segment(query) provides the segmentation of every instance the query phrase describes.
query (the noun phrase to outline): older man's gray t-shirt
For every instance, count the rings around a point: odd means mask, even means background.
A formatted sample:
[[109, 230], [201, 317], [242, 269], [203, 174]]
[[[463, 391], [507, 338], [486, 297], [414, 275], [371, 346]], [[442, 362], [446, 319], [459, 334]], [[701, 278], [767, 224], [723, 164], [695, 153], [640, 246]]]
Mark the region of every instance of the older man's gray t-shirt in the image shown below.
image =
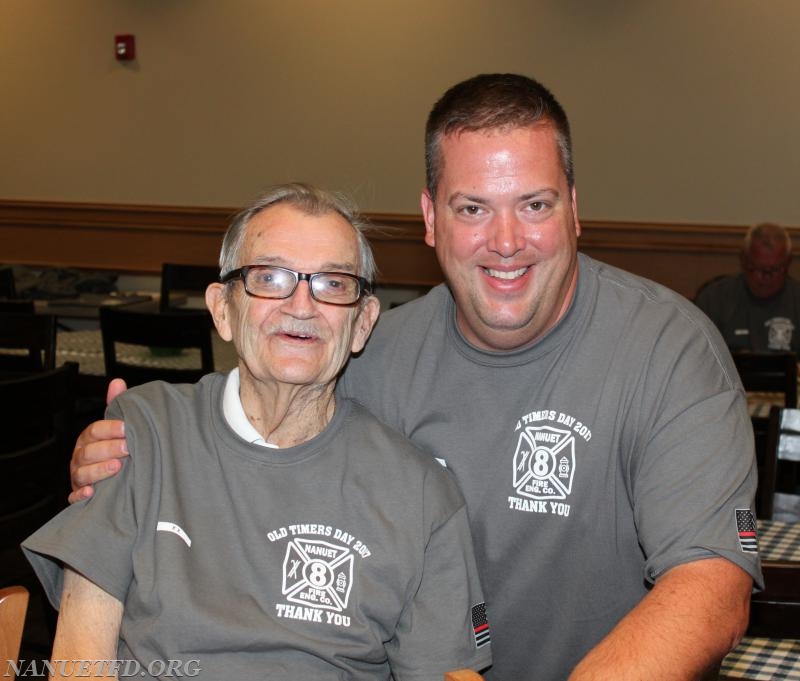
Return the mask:
[[23, 544], [55, 605], [60, 601], [63, 561], [125, 604], [118, 658], [139, 660], [144, 671], [152, 660], [197, 660], [202, 679], [389, 679], [390, 671], [396, 679], [439, 680], [446, 669], [490, 664], [489, 645], [478, 645], [472, 621], [473, 607], [482, 604], [463, 498], [448, 472], [351, 401], [339, 398], [333, 420], [319, 436], [299, 446], [279, 450], [250, 445], [234, 435], [221, 411], [224, 376], [215, 373], [192, 387], [154, 383], [127, 391], [109, 410], [110, 417], [124, 418], [131, 455], [120, 474], [99, 484], [93, 499], [72, 505]]

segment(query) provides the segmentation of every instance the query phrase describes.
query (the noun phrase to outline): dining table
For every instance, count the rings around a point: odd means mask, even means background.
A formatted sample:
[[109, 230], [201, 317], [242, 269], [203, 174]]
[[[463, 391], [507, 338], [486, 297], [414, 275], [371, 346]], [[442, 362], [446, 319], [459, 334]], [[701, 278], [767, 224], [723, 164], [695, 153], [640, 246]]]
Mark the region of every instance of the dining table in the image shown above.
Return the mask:
[[[723, 661], [720, 671], [720, 679], [745, 679], [751, 681], [800, 681], [800, 640], [794, 639], [745, 636], [739, 644]], [[797, 566], [798, 589], [800, 590], [800, 523], [771, 520], [758, 520], [758, 544], [763, 566], [786, 564]]]

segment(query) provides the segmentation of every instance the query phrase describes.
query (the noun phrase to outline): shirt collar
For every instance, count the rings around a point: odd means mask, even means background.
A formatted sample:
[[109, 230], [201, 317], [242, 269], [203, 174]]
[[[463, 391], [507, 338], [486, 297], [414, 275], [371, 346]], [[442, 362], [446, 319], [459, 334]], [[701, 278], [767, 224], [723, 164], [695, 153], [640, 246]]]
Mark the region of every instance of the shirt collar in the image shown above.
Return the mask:
[[249, 421], [245, 413], [239, 394], [240, 380], [239, 369], [235, 368], [228, 374], [223, 395], [223, 413], [228, 424], [238, 436], [250, 443], [266, 447], [277, 448], [277, 445], [267, 442]]

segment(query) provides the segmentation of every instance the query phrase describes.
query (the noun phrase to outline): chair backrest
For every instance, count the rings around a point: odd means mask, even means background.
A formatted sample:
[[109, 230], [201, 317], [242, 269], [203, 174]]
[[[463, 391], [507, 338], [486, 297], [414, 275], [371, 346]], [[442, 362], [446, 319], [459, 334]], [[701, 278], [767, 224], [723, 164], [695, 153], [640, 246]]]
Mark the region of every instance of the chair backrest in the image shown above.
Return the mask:
[[17, 297], [13, 269], [9, 267], [2, 267], [0, 270], [0, 298], [7, 298], [12, 299]]
[[4, 299], [0, 299], [0, 313], [33, 314], [35, 311], [35, 305], [33, 300], [21, 299]]
[[[123, 307], [100, 307], [100, 319], [106, 376], [110, 378], [122, 377], [131, 386], [154, 380], [163, 380], [174, 383], [194, 383], [204, 375], [214, 371], [211, 315], [206, 311], [196, 310], [191, 313], [155, 312], [132, 311]], [[120, 354], [119, 343], [149, 347], [150, 357], [146, 364], [141, 359], [130, 361]], [[199, 361], [193, 366], [177, 366], [185, 362], [167, 362], [168, 355], [187, 348], [199, 349]]]
[[798, 481], [798, 467], [800, 467], [800, 409], [790, 409], [773, 406], [770, 411], [763, 458], [759, 463], [759, 477], [756, 507], [758, 518], [771, 519], [773, 515], [775, 491], [795, 492]]
[[11, 351], [23, 351], [19, 354], [0, 353], [0, 370], [9, 371], [31, 371], [47, 370], [55, 368], [56, 334], [56, 318], [52, 315], [42, 315], [26, 313], [10, 313], [0, 312], [0, 349]]
[[764, 563], [762, 567], [765, 583], [764, 591], [754, 594], [751, 598], [750, 617], [747, 635], [772, 638], [800, 639], [800, 563], [786, 563]]
[[798, 375], [797, 356], [791, 352], [760, 353], [738, 352], [732, 355], [738, 372], [746, 391], [783, 393], [784, 397], [784, 407], [797, 408], [797, 381]]
[[219, 280], [219, 267], [208, 265], [192, 265], [172, 263], [162, 263], [160, 298], [159, 305], [162, 312], [179, 309], [174, 306], [174, 293], [192, 293], [203, 297], [208, 284]]
[[75, 436], [74, 413], [77, 364], [69, 363], [50, 371], [34, 372], [0, 380], [0, 473], [3, 489], [0, 499], [0, 550], [17, 549], [20, 542], [52, 517], [65, 503], [69, 491], [68, 462]]
[[798, 473], [800, 466], [800, 409], [786, 409], [779, 407], [771, 407], [769, 414], [769, 419], [767, 424], [766, 443], [758, 468], [758, 492], [756, 496], [756, 514], [767, 521], [772, 518], [776, 492], [797, 493]]
[[9, 678], [13, 681], [15, 675], [11, 663], [17, 664], [29, 598], [29, 592], [22, 586], [12, 586], [0, 589], [0, 664], [7, 666], [5, 678]]

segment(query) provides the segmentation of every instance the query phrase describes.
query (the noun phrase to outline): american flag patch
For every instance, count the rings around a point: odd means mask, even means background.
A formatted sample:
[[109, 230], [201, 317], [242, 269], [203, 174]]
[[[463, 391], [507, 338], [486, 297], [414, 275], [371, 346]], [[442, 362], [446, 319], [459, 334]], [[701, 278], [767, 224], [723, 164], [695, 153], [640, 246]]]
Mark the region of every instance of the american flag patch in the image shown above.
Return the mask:
[[740, 546], [742, 551], [749, 552], [758, 552], [758, 547], [756, 521], [753, 513], [748, 509], [736, 509], [736, 523]]
[[487, 617], [485, 603], [481, 603], [472, 607], [472, 621], [476, 647], [480, 647], [490, 642], [490, 629]]

